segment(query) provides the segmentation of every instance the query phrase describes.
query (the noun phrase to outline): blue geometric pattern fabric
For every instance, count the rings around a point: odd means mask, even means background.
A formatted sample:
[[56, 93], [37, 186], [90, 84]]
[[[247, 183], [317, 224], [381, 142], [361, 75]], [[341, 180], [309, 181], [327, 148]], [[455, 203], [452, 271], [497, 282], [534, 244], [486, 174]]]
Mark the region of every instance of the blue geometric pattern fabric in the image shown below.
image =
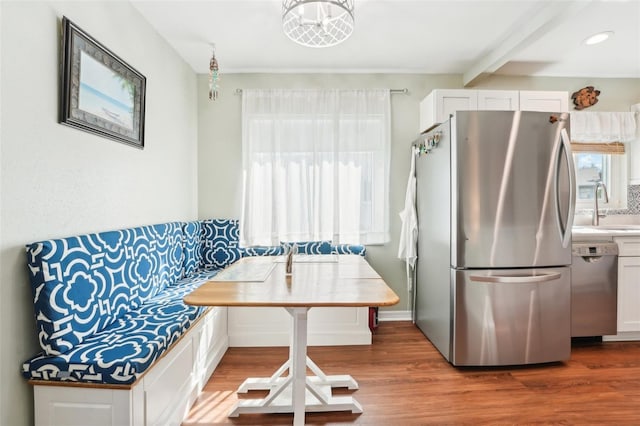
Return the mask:
[[[27, 257], [39, 339], [43, 352], [23, 364], [23, 375], [28, 379], [116, 384], [129, 384], [134, 382], [205, 312], [207, 308], [184, 305], [183, 297], [214, 276], [223, 268], [246, 256], [283, 255], [290, 243], [272, 247], [239, 247], [238, 220], [215, 219], [189, 222], [174, 222], [38, 242], [27, 245]], [[349, 245], [333, 245], [328, 241], [296, 242], [300, 254], [358, 254], [364, 256], [365, 246]]]
[[258, 256], [277, 256], [282, 255], [286, 252], [283, 246], [253, 246], [251, 247], [246, 247], [242, 248], [243, 257]]
[[149, 304], [134, 315], [126, 315], [104, 330], [88, 338], [83, 342], [66, 353], [58, 356], [49, 356], [42, 354], [30, 360], [23, 365], [23, 374], [27, 379], [58, 381], [118, 384], [131, 384], [152, 365], [154, 361], [186, 331], [203, 312], [206, 308], [185, 305], [179, 299], [171, 303], [159, 304]]
[[366, 252], [366, 248], [362, 245], [346, 244], [338, 244], [332, 246], [332, 254], [349, 254], [356, 255], [365, 256]]
[[305, 241], [301, 242], [281, 242], [281, 244], [284, 248], [285, 253], [295, 244], [298, 254], [314, 255], [325, 254], [332, 254], [332, 246], [330, 241]]
[[182, 275], [183, 254], [181, 245], [182, 237], [181, 225], [177, 223], [162, 224], [39, 242], [27, 246], [27, 254], [36, 319], [41, 347], [49, 355], [63, 353], [105, 328], [124, 314], [141, 305]]
[[202, 264], [202, 227], [201, 222], [197, 221], [192, 221], [183, 224], [184, 242], [184, 265], [183, 276], [188, 277], [197, 270]]
[[224, 219], [202, 220], [202, 241], [203, 239], [202, 252], [203, 262], [205, 267], [210, 268], [222, 269], [238, 260], [242, 257], [242, 251], [239, 247], [239, 235], [238, 220]]

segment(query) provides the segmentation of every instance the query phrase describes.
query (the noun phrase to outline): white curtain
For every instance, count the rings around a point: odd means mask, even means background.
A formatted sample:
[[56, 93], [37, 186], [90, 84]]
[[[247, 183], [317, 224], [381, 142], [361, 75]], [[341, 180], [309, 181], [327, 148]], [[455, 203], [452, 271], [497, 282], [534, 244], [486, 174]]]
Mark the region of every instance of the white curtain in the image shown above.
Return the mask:
[[243, 193], [242, 214], [240, 224], [240, 241], [242, 245], [276, 245], [283, 241], [331, 240], [335, 243], [379, 244], [389, 241], [388, 197], [390, 146], [390, 90], [294, 90], [272, 89], [268, 90], [243, 90], [242, 107]]
[[592, 143], [627, 142], [634, 140], [636, 136], [636, 124], [634, 112], [602, 112], [581, 111], [570, 113], [571, 133], [571, 138], [573, 142]]

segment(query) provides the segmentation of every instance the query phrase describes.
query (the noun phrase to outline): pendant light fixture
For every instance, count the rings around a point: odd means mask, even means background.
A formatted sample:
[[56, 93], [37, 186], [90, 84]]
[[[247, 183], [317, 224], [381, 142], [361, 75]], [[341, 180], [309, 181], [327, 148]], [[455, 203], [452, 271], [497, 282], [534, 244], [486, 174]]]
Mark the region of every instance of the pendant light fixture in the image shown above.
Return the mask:
[[291, 40], [304, 46], [320, 48], [334, 46], [346, 40], [352, 33], [354, 29], [354, 0], [283, 0], [282, 15], [283, 30]]

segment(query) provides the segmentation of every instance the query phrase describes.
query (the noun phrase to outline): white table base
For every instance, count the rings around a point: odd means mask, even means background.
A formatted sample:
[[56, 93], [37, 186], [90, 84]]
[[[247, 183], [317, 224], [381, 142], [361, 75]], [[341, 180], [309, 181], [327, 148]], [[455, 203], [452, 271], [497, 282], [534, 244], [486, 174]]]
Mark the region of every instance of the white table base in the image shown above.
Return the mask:
[[[228, 417], [236, 417], [241, 414], [256, 413], [294, 413], [294, 425], [304, 425], [305, 412], [347, 411], [354, 413], [362, 413], [362, 406], [352, 396], [332, 396], [332, 387], [345, 387], [352, 390], [358, 389], [358, 383], [349, 375], [326, 375], [307, 355], [307, 315], [309, 308], [303, 307], [297, 308], [286, 308], [293, 320], [293, 331], [290, 349], [289, 358], [270, 378], [247, 378], [238, 389], [237, 393], [245, 393], [251, 390], [268, 390], [269, 394], [265, 398], [239, 401], [230, 413]], [[316, 376], [306, 376], [307, 366]], [[282, 376], [286, 370], [290, 370], [288, 376]]]

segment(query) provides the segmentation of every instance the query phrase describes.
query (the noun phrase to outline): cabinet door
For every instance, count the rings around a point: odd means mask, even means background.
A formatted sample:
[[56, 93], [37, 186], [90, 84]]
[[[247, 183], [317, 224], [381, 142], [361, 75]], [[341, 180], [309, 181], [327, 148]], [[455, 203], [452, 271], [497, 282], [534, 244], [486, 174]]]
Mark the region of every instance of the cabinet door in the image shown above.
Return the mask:
[[519, 110], [519, 91], [497, 90], [478, 90], [478, 110], [491, 110], [514, 111]]
[[568, 92], [564, 91], [520, 91], [519, 96], [520, 110], [525, 111], [561, 112], [568, 112], [569, 107], [568, 96]]
[[438, 89], [432, 91], [420, 104], [420, 132], [424, 132], [435, 124], [441, 123], [447, 120], [450, 114], [460, 110], [478, 110], [478, 103], [477, 90], [453, 89]]
[[640, 331], [640, 257], [619, 257], [618, 262], [618, 332]]
[[465, 110], [477, 110], [478, 106], [477, 91], [473, 90], [443, 90], [438, 92], [436, 98], [436, 117], [439, 122], [444, 122], [450, 117], [448, 116], [456, 111]]

